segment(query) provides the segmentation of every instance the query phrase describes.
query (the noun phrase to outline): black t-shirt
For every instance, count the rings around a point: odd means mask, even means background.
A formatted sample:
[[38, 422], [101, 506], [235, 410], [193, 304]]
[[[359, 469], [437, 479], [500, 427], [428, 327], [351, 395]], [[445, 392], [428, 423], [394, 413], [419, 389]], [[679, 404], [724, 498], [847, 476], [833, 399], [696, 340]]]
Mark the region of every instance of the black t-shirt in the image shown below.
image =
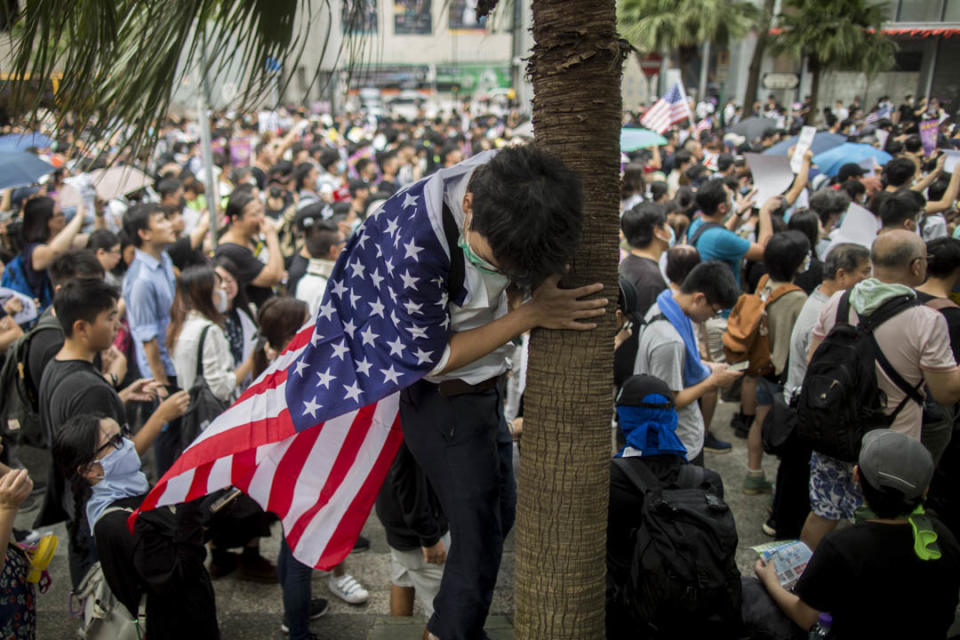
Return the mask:
[[[64, 342], [64, 335], [62, 330], [59, 326], [38, 330], [30, 339], [27, 355], [27, 365], [31, 383], [34, 389], [39, 391], [45, 366], [50, 362], [63, 346]], [[52, 307], [43, 313], [48, 314], [52, 313]]]
[[[661, 292], [668, 286], [662, 275], [659, 265], [651, 259], [629, 254], [620, 264], [619, 270], [620, 276], [631, 282], [635, 287], [637, 294], [637, 306], [634, 314], [634, 318], [642, 318]], [[633, 374], [638, 345], [639, 327], [635, 326], [632, 334], [615, 353], [614, 367], [615, 377], [615, 385], [619, 388], [627, 378]]]
[[908, 524], [886, 524], [867, 522], [830, 533], [822, 540], [794, 590], [802, 601], [817, 610], [830, 613], [834, 619], [830, 638], [878, 638], [943, 639], [953, 621], [960, 591], [960, 546], [946, 527], [932, 518], [942, 556], [939, 560], [921, 561], [915, 553], [912, 527]]
[[267, 176], [265, 172], [260, 168], [254, 165], [251, 169], [251, 174], [254, 178], [257, 184], [258, 189], [262, 191], [265, 189], [267, 182]]
[[181, 272], [189, 266], [206, 264], [206, 260], [202, 251], [192, 248], [189, 236], [183, 236], [170, 245], [166, 250], [174, 266]]
[[798, 286], [802, 288], [808, 296], [823, 282], [823, 263], [815, 255], [811, 255], [810, 267], [807, 270], [796, 275], [793, 282]]
[[[951, 307], [939, 310], [944, 316], [946, 320], [951, 344], [955, 359], [960, 360], [960, 307]], [[917, 290], [917, 298], [921, 303], [926, 304], [930, 301], [936, 299], [936, 297]]]
[[225, 256], [235, 263], [238, 270], [239, 285], [244, 286], [249, 300], [259, 308], [268, 299], [274, 295], [271, 288], [252, 285], [251, 282], [258, 276], [265, 266], [254, 254], [249, 248], [235, 243], [226, 242], [218, 245], [215, 253], [215, 257]]
[[289, 264], [287, 268], [287, 282], [286, 286], [288, 295], [295, 296], [296, 292], [296, 288], [299, 281], [305, 274], [309, 263], [309, 260], [298, 253], [292, 256]]
[[[64, 361], [53, 359], [45, 367], [40, 387], [40, 416], [42, 427], [52, 443], [55, 434], [73, 417], [85, 414], [100, 414], [115, 420], [123, 427], [126, 423], [126, 416], [123, 404], [113, 387], [107, 382], [92, 363], [81, 360], [68, 360]], [[46, 526], [71, 518], [73, 508], [73, 497], [56, 464], [52, 464], [44, 506], [34, 526]]]

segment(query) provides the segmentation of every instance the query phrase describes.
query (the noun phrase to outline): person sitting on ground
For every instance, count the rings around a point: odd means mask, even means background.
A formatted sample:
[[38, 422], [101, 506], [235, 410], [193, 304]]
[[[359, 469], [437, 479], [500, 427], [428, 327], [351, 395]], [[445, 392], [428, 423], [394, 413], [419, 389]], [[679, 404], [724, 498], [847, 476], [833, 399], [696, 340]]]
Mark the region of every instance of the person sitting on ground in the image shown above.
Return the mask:
[[[677, 436], [678, 415], [674, 402], [674, 394], [666, 383], [660, 379], [649, 375], [634, 375], [625, 382], [617, 398], [617, 413], [620, 430], [623, 434], [626, 443], [616, 455], [631, 466], [643, 466], [656, 477], [662, 487], [669, 487], [677, 484], [683, 466], [687, 464], [687, 450]], [[636, 630], [631, 613], [617, 596], [628, 582], [634, 556], [633, 532], [642, 524], [644, 495], [640, 493], [617, 463], [611, 463], [607, 537], [607, 602], [606, 619], [608, 639], [636, 637]], [[715, 471], [704, 469], [701, 487], [723, 499], [723, 481]]]
[[784, 613], [804, 630], [812, 628], [822, 611], [833, 616], [829, 638], [880, 638], [943, 639], [953, 623], [960, 589], [960, 547], [950, 531], [933, 517], [924, 514], [923, 503], [935, 468], [930, 454], [917, 439], [889, 429], [877, 429], [865, 434], [853, 476], [871, 513], [855, 525], [828, 534], [817, 547], [792, 593], [781, 587], [774, 566], [758, 559], [755, 573]]
[[36, 632], [36, 591], [34, 585], [26, 580], [31, 567], [30, 559], [16, 543], [13, 533], [14, 520], [21, 506], [30, 495], [34, 485], [26, 469], [11, 469], [0, 462], [0, 637], [12, 640], [34, 640]]

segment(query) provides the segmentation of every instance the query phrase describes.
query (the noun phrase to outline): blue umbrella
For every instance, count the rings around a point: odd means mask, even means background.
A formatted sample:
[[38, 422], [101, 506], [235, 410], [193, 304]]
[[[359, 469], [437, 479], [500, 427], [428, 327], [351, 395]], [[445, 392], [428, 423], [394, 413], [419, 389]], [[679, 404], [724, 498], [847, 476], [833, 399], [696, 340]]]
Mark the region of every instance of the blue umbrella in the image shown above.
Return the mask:
[[51, 138], [41, 133], [33, 132], [31, 133], [15, 134], [10, 134], [0, 137], [0, 152], [22, 151], [32, 147], [39, 149], [51, 148], [55, 141]]
[[[816, 133], [811, 144], [811, 149], [814, 155], [818, 155], [847, 142], [847, 137], [845, 136], [824, 131]], [[779, 155], [787, 155], [791, 147], [796, 145], [799, 140], [799, 136], [792, 136], [772, 146], [763, 152], [764, 154]]]
[[832, 177], [836, 175], [843, 164], [850, 163], [860, 163], [863, 159], [874, 158], [879, 165], [883, 165], [892, 159], [891, 155], [870, 145], [848, 142], [833, 148], [821, 154], [814, 156], [813, 161], [822, 172]]
[[621, 152], [628, 152], [643, 148], [655, 146], [659, 146], [667, 144], [667, 140], [663, 137], [655, 132], [641, 128], [625, 128], [621, 130], [620, 143]]
[[41, 177], [54, 171], [54, 167], [31, 153], [23, 152], [0, 152], [0, 189], [5, 189], [10, 187], [33, 184]]

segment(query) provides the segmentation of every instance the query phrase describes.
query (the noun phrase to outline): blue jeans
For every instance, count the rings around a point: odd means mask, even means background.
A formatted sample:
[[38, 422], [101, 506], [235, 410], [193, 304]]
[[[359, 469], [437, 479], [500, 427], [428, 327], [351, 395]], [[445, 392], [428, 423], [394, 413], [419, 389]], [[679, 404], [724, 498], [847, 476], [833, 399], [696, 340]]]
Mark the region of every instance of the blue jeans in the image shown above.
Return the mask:
[[304, 640], [309, 638], [309, 615], [311, 596], [311, 581], [312, 567], [304, 564], [294, 558], [285, 538], [283, 536], [277, 563], [277, 568], [282, 591], [284, 617], [289, 630], [289, 640]]

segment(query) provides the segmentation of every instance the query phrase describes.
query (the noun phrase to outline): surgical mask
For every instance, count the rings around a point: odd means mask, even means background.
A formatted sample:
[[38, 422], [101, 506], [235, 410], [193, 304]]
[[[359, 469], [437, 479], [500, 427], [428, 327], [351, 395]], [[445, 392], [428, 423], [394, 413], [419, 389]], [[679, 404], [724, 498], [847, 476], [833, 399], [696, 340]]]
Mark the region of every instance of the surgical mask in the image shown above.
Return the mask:
[[464, 233], [461, 233], [458, 240], [458, 245], [462, 250], [466, 259], [476, 268], [480, 271], [487, 274], [502, 276], [503, 274], [495, 267], [485, 260], [475, 254], [466, 239]]
[[[665, 227], [669, 234], [669, 239], [667, 240], [668, 244], [668, 248], [672, 248], [675, 244], [676, 240], [676, 235], [674, 230], [672, 226], [666, 223]], [[662, 240], [662, 238], [658, 238]]]
[[141, 465], [141, 461], [132, 441], [128, 438], [123, 438], [123, 444], [120, 449], [113, 449], [103, 458], [98, 461], [103, 471], [103, 476], [102, 480], [111, 481], [121, 479], [136, 473], [140, 471]]
[[805, 272], [809, 271], [811, 264], [811, 256], [812, 255], [808, 254], [805, 259], [801, 267], [801, 272]]
[[215, 289], [213, 293], [213, 299], [215, 307], [218, 313], [223, 314], [228, 310], [228, 301], [226, 292], [222, 289]]

